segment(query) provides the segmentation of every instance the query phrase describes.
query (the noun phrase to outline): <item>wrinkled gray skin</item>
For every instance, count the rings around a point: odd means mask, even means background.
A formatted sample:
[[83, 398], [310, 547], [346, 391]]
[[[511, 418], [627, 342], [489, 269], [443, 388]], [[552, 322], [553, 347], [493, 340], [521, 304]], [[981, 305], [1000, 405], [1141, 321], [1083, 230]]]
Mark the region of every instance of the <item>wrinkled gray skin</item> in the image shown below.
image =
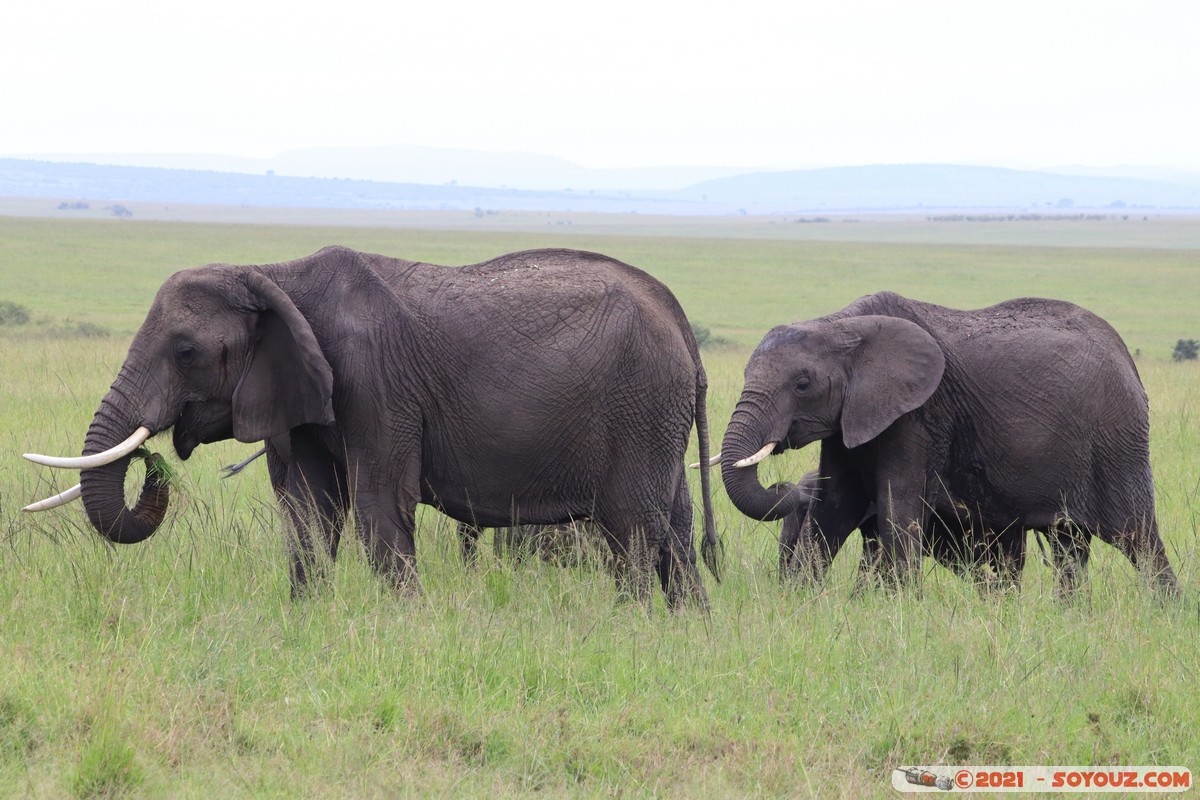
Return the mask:
[[[352, 508], [373, 567], [396, 586], [415, 586], [414, 512], [418, 502], [435, 506], [453, 518], [487, 526], [594, 519], [603, 529], [617, 561], [617, 579], [622, 591], [649, 605], [651, 576], [656, 567], [672, 608], [688, 599], [705, 606], [692, 539], [693, 512], [682, 463], [693, 422], [698, 429], [702, 456], [707, 453], [706, 378], [687, 318], [669, 290], [644, 272], [604, 256], [567, 250], [529, 251], [462, 268], [446, 268], [333, 247], [296, 261], [262, 266], [213, 265], [181, 271], [164, 282], [87, 434], [84, 454], [104, 451], [143, 425], [155, 433], [171, 429], [176, 453], [185, 461], [199, 444], [233, 438], [245, 442], [265, 441], [271, 483], [290, 523], [292, 594], [302, 592], [318, 564], [317, 547], [335, 557], [342, 528]], [[82, 473], [83, 501], [94, 527], [114, 542], [139, 542], [153, 533], [165, 510], [166, 494], [152, 492], [132, 511], [124, 506], [126, 460]], [[716, 552], [707, 476], [702, 474], [706, 562], [716, 574]]]
[[733, 465], [773, 442], [775, 455], [819, 440], [821, 493], [805, 517], [796, 548], [810, 560], [810, 574], [820, 578], [850, 532], [875, 506], [882, 570], [892, 582], [914, 578], [932, 509], [969, 507], [984, 528], [995, 531], [1039, 529], [1047, 532], [1058, 566], [1060, 591], [1070, 594], [1084, 569], [1093, 535], [1119, 548], [1146, 578], [1168, 594], [1178, 589], [1157, 528], [1149, 453], [1148, 401], [1129, 353], [1117, 333], [1099, 317], [1071, 303], [1024, 298], [973, 311], [959, 311], [883, 293], [860, 298], [845, 309], [822, 318], [773, 328], [753, 353], [745, 370], [745, 386], [722, 443], [722, 477], [736, 508], [754, 519], [773, 520], [795, 513], [806, 496], [792, 485], [761, 486], [755, 467], [738, 468]]
[[[972, 579], [981, 590], [1019, 590], [1026, 554], [1026, 536], [1024, 530], [1009, 529], [997, 532], [985, 529], [978, 517], [962, 507], [950, 507], [931, 514], [921, 544], [921, 552], [962, 577]], [[812, 500], [804, 499], [793, 513], [784, 517], [779, 542], [779, 565], [781, 578], [795, 577], [818, 562], [814, 557], [822, 554], [798, 552], [806, 517], [811, 510]], [[840, 525], [860, 530], [864, 542], [858, 577], [860, 585], [871, 579], [882, 557], [876, 511], [872, 502], [863, 518], [838, 520]], [[820, 490], [819, 474], [812, 470], [803, 476], [798, 486], [808, 498], [816, 498]], [[848, 514], [851, 510], [843, 508], [840, 513]]]

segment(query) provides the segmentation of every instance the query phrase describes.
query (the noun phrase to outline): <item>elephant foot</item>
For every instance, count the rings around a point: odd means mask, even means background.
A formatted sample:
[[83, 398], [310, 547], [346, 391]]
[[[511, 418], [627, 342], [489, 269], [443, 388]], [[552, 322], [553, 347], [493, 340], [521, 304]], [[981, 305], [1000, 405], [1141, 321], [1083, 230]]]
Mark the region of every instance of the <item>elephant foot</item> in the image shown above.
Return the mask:
[[817, 545], [802, 545], [781, 554], [780, 584], [784, 586], [801, 586], [805, 588], [817, 588], [822, 584], [830, 566], [830, 559]]
[[404, 599], [418, 600], [424, 597], [424, 590], [414, 567], [398, 573], [390, 573], [385, 577], [388, 588], [397, 596]]
[[683, 604], [677, 605], [669, 605], [669, 611], [672, 613], [678, 613], [689, 610], [694, 610], [699, 612], [706, 616], [711, 616], [711, 604], [706, 595], [702, 590], [699, 595], [694, 597], [689, 597]]
[[[668, 610], [673, 613], [688, 609], [694, 609], [709, 615], [711, 607], [706, 591], [697, 578], [679, 577], [666, 592]], [[680, 582], [687, 586], [679, 586]]]
[[876, 566], [861, 569], [856, 576], [851, 594], [857, 597], [865, 596], [868, 592], [882, 592], [892, 594], [898, 594], [907, 584], [898, 578], [894, 571]]
[[1180, 600], [1183, 596], [1181, 589], [1178, 584], [1173, 573], [1168, 566], [1168, 570], [1165, 574], [1161, 572], [1149, 577], [1149, 582], [1152, 586], [1153, 594], [1157, 601], [1164, 604]]
[[1153, 565], [1149, 568], [1140, 570], [1144, 578], [1152, 587], [1155, 595], [1158, 600], [1165, 602], [1173, 601], [1179, 599], [1182, 595], [1175, 573], [1166, 558], [1165, 551], [1160, 547], [1156, 552], [1143, 559], [1141, 563], [1148, 563]]
[[923, 594], [923, 583], [919, 569], [898, 569], [896, 565], [883, 564], [860, 570], [856, 578], [853, 593], [857, 595], [864, 594], [868, 589], [885, 592], [890, 595], [906, 595], [920, 598]]
[[652, 574], [647, 564], [640, 569], [629, 563], [627, 559], [620, 558], [617, 562], [615, 574], [616, 598], [617, 605], [641, 605], [648, 615], [652, 612], [653, 588]]
[[1055, 588], [1055, 601], [1064, 606], [1074, 606], [1081, 594], [1081, 587], [1084, 586], [1083, 576], [1075, 574], [1064, 574], [1060, 571]]
[[312, 583], [297, 584], [293, 583], [290, 588], [290, 601], [294, 603], [299, 603], [318, 596], [321, 592], [320, 587]]
[[652, 609], [652, 594], [650, 582], [647, 575], [647, 580], [640, 580], [633, 578], [622, 579], [618, 578], [616, 582], [616, 599], [618, 605], [641, 605], [649, 615]]
[[296, 602], [320, 595], [325, 587], [331, 583], [328, 569], [318, 561], [293, 564], [290, 583], [290, 600]]
[[1019, 595], [1021, 591], [1021, 586], [1019, 581], [1012, 581], [993, 579], [976, 583], [977, 588], [981, 597], [999, 600], [1009, 597], [1014, 597]]

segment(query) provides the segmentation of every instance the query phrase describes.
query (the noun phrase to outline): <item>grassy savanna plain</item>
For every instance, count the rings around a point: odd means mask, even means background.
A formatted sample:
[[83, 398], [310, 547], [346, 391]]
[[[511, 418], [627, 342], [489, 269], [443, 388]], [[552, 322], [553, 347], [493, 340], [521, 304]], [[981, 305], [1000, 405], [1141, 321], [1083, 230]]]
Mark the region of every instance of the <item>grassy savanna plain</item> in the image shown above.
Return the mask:
[[[581, 219], [555, 227], [531, 215], [525, 226], [420, 225], [337, 227], [0, 217], [0, 299], [29, 308], [29, 323], [0, 326], [0, 796], [25, 797], [546, 795], [623, 796], [891, 796], [891, 770], [915, 764], [1200, 765], [1200, 570], [1196, 537], [1200, 528], [1200, 365], [1169, 360], [1176, 339], [1200, 337], [1200, 220], [1010, 223], [949, 229], [921, 220], [847, 223], [815, 236], [813, 226], [698, 220], [660, 230], [642, 220]], [[752, 522], [733, 509], [716, 480], [716, 519], [726, 546], [724, 583], [705, 577], [713, 612], [667, 614], [658, 596], [652, 613], [619, 602], [603, 569], [496, 558], [486, 546], [476, 570], [462, 567], [452, 523], [422, 508], [417, 541], [422, 596], [394, 597], [372, 575], [360, 546], [348, 536], [328, 587], [302, 603], [289, 600], [280, 520], [261, 461], [237, 479], [220, 481], [218, 468], [255, 450], [235, 441], [203, 447], [182, 465], [163, 436], [153, 441], [180, 473], [166, 524], [144, 544], [115, 549], [90, 530], [78, 506], [33, 516], [18, 509], [76, 480], [26, 463], [21, 452], [74, 453], [161, 280], [178, 268], [213, 262], [262, 263], [293, 258], [333, 243], [453, 266], [528, 247], [567, 246], [602, 251], [648, 270], [671, 286], [693, 321], [725, 341], [705, 349], [712, 438], [718, 444], [738, 393], [745, 358], [769, 326], [831, 312], [867, 292], [886, 289], [957, 307], [978, 307], [1023, 294], [1073, 299], [1109, 319], [1128, 341], [1150, 396], [1159, 521], [1185, 597], [1165, 605], [1150, 598], [1123, 557], [1101, 542], [1094, 546], [1089, 581], [1073, 603], [1061, 604], [1033, 539], [1020, 595], [988, 598], [927, 559], [921, 593], [851, 592], [858, 542], [853, 538], [821, 589], [781, 588], [775, 570], [777, 525]], [[767, 462], [764, 480], [794, 478], [816, 461], [812, 447]]]

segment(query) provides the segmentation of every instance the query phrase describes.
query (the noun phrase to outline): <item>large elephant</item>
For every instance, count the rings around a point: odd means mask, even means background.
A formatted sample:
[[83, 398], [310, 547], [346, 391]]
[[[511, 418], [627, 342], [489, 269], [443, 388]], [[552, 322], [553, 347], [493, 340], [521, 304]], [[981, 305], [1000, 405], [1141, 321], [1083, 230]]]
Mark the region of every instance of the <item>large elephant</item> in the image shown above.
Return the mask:
[[771, 521], [795, 512], [807, 495], [794, 485], [761, 486], [755, 465], [768, 456], [819, 441], [821, 492], [805, 519], [798, 545], [816, 559], [811, 571], [819, 577], [857, 523], [874, 503], [884, 575], [903, 581], [913, 577], [932, 510], [954, 506], [972, 509], [981, 525], [993, 531], [1038, 529], [1047, 532], [1059, 566], [1059, 590], [1069, 594], [1085, 565], [1092, 535], [1119, 548], [1158, 588], [1171, 593], [1178, 587], [1157, 528], [1150, 461], [1147, 398], [1130, 355], [1118, 334], [1101, 318], [1069, 302], [1024, 298], [973, 311], [954, 310], [885, 292], [860, 298], [843, 310], [815, 320], [776, 327], [767, 333], [745, 367], [745, 386], [725, 434], [721, 459], [723, 482], [735, 506], [751, 518]]
[[[921, 551], [960, 576], [970, 578], [981, 589], [1019, 590], [1026, 554], [1026, 531], [1012, 527], [997, 531], [986, 529], [977, 513], [962, 505], [936, 508], [930, 515], [921, 543]], [[822, 563], [826, 548], [822, 546], [815, 552], [806, 552], [801, 543], [814, 544], [812, 537], [804, 535], [806, 518], [821, 490], [821, 482], [818, 472], [810, 471], [803, 476], [798, 487], [806, 496], [794, 512], [784, 517], [779, 540], [779, 566], [781, 578], [801, 576], [803, 571]], [[861, 531], [863, 548], [858, 574], [860, 585], [878, 567], [882, 554], [878, 531], [878, 516], [873, 502], [866, 510], [844, 506], [834, 510], [826, 509], [827, 518], [835, 517], [835, 527]]]
[[[682, 462], [693, 423], [705, 458], [709, 448], [705, 403], [707, 380], [687, 317], [668, 288], [641, 270], [602, 255], [561, 249], [520, 252], [468, 267], [448, 268], [333, 247], [294, 261], [260, 266], [211, 265], [177, 272], [163, 284], [86, 436], [83, 461], [56, 462], [80, 467], [83, 504], [95, 529], [116, 543], [140, 542], [154, 533], [164, 514], [168, 493], [150, 470], [138, 505], [127, 509], [122, 488], [132, 449], [146, 437], [172, 428], [175, 451], [185, 461], [199, 444], [228, 439], [265, 443], [271, 482], [290, 523], [292, 593], [303, 591], [317, 562], [318, 541], [334, 557], [346, 517], [352, 509], [374, 569], [399, 586], [411, 585], [415, 570], [414, 515], [417, 503], [433, 505], [457, 520], [488, 526], [594, 519], [614, 550], [620, 589], [647, 604], [655, 567], [672, 608], [687, 598], [705, 606], [692, 540], [693, 511]], [[705, 562], [717, 575], [717, 544], [707, 477], [702, 475]]]

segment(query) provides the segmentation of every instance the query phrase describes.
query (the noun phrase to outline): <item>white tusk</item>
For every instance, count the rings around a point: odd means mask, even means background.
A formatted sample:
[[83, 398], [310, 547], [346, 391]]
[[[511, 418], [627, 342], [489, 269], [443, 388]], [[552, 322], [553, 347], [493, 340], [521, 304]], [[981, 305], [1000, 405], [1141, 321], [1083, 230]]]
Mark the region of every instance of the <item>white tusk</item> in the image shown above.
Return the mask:
[[80, 498], [82, 494], [81, 485], [77, 483], [75, 486], [63, 492], [35, 503], [25, 506], [21, 511], [28, 512], [36, 512], [43, 511], [58, 507], [72, 502]]
[[[721, 456], [720, 452], [710, 458], [708, 462], [708, 466], [714, 466], [720, 463]], [[700, 461], [689, 465], [689, 469], [699, 469], [701, 465]]]
[[777, 442], [771, 442], [767, 444], [755, 454], [751, 456], [735, 462], [734, 467], [738, 468], [742, 468], [755, 465], [764, 460], [773, 451], [776, 446]]
[[129, 454], [141, 445], [152, 435], [150, 430], [144, 426], [138, 428], [129, 438], [120, 444], [106, 451], [86, 456], [69, 458], [48, 456], [31, 453], [24, 454], [24, 458], [41, 465], [58, 468], [83, 469], [91, 469], [109, 464]]

